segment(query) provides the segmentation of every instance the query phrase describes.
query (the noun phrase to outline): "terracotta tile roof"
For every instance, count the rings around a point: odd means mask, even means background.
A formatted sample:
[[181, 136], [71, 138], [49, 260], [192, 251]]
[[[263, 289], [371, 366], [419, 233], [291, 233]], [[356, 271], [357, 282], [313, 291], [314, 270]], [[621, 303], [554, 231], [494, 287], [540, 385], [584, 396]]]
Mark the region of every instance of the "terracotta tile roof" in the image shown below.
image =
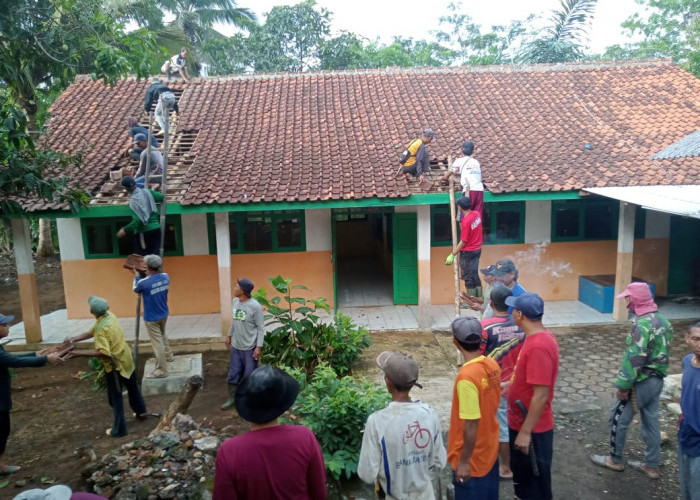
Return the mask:
[[[191, 149], [192, 161], [172, 199], [185, 204], [301, 201], [405, 197], [419, 188], [396, 175], [399, 151], [427, 125], [435, 129], [439, 137], [428, 147], [432, 160], [443, 161], [460, 156], [459, 146], [467, 137], [474, 141], [487, 188], [494, 193], [576, 190], [584, 187], [700, 183], [700, 157], [650, 159], [653, 155], [700, 129], [700, 80], [667, 61], [638, 61], [623, 63], [466, 68], [397, 69], [270, 75], [241, 75], [198, 82], [185, 86], [180, 102], [179, 130], [199, 130]], [[108, 170], [126, 144], [125, 117], [140, 112], [147, 83], [125, 79], [112, 88], [81, 77], [61, 95], [51, 108], [49, 145], [60, 150], [85, 150], [83, 168], [75, 175], [92, 194], [98, 191], [108, 175]]]

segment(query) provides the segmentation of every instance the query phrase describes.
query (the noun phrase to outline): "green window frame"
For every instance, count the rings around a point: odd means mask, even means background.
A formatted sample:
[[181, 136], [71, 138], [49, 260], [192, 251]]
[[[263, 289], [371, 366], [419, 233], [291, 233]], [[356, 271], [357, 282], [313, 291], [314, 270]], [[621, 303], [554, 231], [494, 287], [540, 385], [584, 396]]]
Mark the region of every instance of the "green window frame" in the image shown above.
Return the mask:
[[603, 198], [587, 198], [580, 200], [552, 200], [551, 240], [554, 242], [579, 241], [587, 240], [592, 241], [617, 239], [618, 227], [619, 201]]
[[[304, 210], [297, 211], [257, 212], [233, 212], [228, 214], [230, 239], [231, 254], [248, 253], [270, 253], [306, 251]], [[209, 242], [209, 254], [216, 255], [216, 238], [214, 214], [208, 213], [207, 219]]]
[[[431, 246], [435, 247], [448, 246], [452, 247], [451, 222], [450, 206], [447, 203], [442, 205], [431, 205], [431, 211], [430, 215], [431, 219]], [[457, 226], [458, 237], [459, 239], [459, 223]]]
[[[125, 257], [133, 253], [133, 234], [129, 233], [123, 238], [117, 238], [116, 232], [131, 221], [131, 217], [112, 217], [110, 218], [99, 218], [81, 219], [81, 226], [85, 259], [103, 259]], [[174, 214], [166, 216], [166, 231], [164, 256], [183, 256], [181, 216]]]
[[483, 227], [484, 245], [500, 244], [519, 244], [524, 242], [526, 205], [524, 201], [513, 201], [511, 202], [490, 202], [484, 204], [484, 211], [482, 223]]

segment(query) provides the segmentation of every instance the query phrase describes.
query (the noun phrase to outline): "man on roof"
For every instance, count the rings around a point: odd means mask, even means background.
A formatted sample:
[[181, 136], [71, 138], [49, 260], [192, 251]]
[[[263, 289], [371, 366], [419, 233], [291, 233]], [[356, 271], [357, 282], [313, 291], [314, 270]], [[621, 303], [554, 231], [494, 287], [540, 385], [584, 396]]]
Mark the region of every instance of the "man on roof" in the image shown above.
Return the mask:
[[155, 191], [138, 187], [133, 177], [127, 176], [122, 179], [121, 184], [127, 191], [129, 195], [129, 206], [132, 212], [132, 221], [117, 231], [117, 238], [123, 238], [128, 233], [134, 233], [133, 252], [140, 255], [160, 254], [160, 247], [161, 231], [156, 202], [163, 202], [164, 195]]
[[430, 159], [427, 150], [425, 146], [433, 141], [436, 137], [435, 132], [430, 128], [426, 128], [422, 133], [421, 137], [413, 140], [407, 147], [405, 152], [406, 158], [402, 163], [403, 167], [401, 171], [409, 181], [413, 178], [419, 179], [426, 172], [430, 170]]
[[[150, 150], [150, 165], [147, 165], [148, 159], [147, 136], [143, 134], [137, 134], [134, 139], [135, 146], [141, 150], [138, 169], [134, 175], [137, 186], [141, 188], [151, 184], [160, 184], [162, 181], [162, 173], [164, 166], [164, 158], [160, 150], [152, 148]], [[146, 182], [146, 175], [148, 172], [148, 182]]]
[[179, 113], [179, 108], [174, 94], [169, 87], [156, 78], [152, 84], [148, 87], [145, 97], [144, 104], [144, 108], [146, 112], [150, 112], [153, 102], [156, 101], [157, 103], [155, 110], [155, 118], [161, 130], [156, 135], [162, 135], [169, 130], [169, 118], [170, 110], [174, 110], [176, 114]]
[[[125, 155], [133, 159], [138, 161], [144, 148], [142, 148], [136, 143], [131, 144], [135, 139], [137, 135], [142, 134], [147, 138], [148, 136], [148, 128], [139, 125], [138, 120], [134, 117], [129, 117], [127, 120], [127, 126], [129, 130], [129, 136], [131, 139], [128, 145], [134, 147], [128, 147], [125, 152]], [[156, 137], [152, 134], [151, 139], [151, 146], [155, 148], [159, 148], [159, 143]]]
[[161, 72], [166, 74], [168, 79], [177, 74], [181, 76], [185, 83], [189, 83], [188, 76], [187, 63], [186, 59], [188, 55], [188, 50], [186, 47], [182, 47], [180, 53], [173, 56], [169, 59], [165, 61], [161, 68]]

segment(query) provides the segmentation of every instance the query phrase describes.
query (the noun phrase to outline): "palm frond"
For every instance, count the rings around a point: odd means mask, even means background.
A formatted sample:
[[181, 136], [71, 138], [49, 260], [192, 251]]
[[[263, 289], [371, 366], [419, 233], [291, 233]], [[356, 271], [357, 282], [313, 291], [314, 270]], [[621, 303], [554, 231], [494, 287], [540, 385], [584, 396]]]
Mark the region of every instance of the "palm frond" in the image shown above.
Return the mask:
[[580, 44], [586, 41], [591, 20], [592, 20], [597, 0], [561, 0], [561, 10], [553, 12], [550, 20], [552, 24], [548, 26], [546, 30], [553, 40], [563, 43], [571, 43]]

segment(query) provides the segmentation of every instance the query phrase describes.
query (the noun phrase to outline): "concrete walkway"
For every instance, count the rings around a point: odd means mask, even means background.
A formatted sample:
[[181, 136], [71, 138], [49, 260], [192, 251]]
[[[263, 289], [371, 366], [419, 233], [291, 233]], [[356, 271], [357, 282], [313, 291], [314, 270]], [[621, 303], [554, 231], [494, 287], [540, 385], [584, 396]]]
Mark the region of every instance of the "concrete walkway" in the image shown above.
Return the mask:
[[[418, 330], [417, 306], [386, 305], [382, 306], [342, 307], [341, 312], [351, 317], [355, 323], [372, 331]], [[220, 325], [220, 314], [214, 314], [170, 316], [167, 325], [168, 337], [176, 344], [192, 344], [218, 342], [221, 336]], [[544, 324], [552, 327], [591, 324], [613, 324], [612, 314], [603, 314], [578, 301], [558, 301], [545, 303]], [[59, 310], [41, 317], [43, 344], [53, 344], [62, 342], [65, 337], [79, 334], [89, 330], [94, 323], [93, 319], [68, 319], [66, 310]], [[700, 301], [689, 301], [683, 303], [668, 301], [660, 303], [660, 311], [670, 320], [700, 318]], [[455, 315], [454, 305], [434, 305], [430, 307], [431, 323], [431, 331], [446, 331]], [[11, 345], [16, 346], [26, 343], [24, 324], [19, 323], [11, 326], [9, 337], [12, 341]], [[133, 341], [135, 337], [135, 317], [119, 318], [128, 340]], [[140, 329], [140, 341], [148, 338], [143, 322]]]

